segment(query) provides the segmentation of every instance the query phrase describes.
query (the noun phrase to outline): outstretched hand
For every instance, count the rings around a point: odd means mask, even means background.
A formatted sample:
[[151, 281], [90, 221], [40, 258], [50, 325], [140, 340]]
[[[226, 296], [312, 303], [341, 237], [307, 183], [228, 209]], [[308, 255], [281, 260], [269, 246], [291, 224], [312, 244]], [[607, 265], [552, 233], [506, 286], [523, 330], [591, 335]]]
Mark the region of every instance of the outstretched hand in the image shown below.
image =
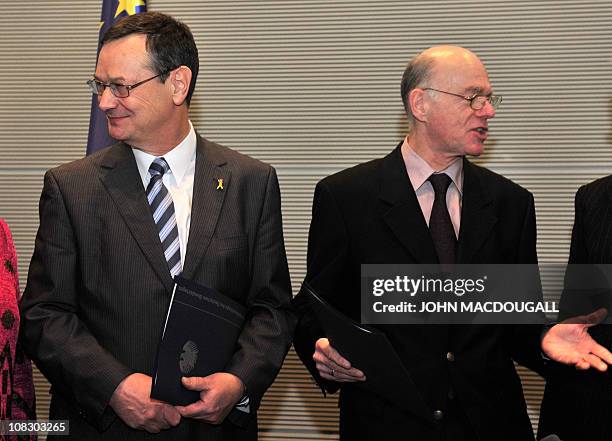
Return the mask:
[[612, 363], [612, 353], [594, 340], [588, 332], [589, 328], [602, 322], [606, 317], [608, 312], [604, 307], [592, 313], [568, 319], [552, 327], [543, 337], [541, 343], [542, 351], [553, 360], [568, 365], [573, 365], [578, 369], [583, 370], [594, 368], [600, 371], [606, 371], [608, 365]]

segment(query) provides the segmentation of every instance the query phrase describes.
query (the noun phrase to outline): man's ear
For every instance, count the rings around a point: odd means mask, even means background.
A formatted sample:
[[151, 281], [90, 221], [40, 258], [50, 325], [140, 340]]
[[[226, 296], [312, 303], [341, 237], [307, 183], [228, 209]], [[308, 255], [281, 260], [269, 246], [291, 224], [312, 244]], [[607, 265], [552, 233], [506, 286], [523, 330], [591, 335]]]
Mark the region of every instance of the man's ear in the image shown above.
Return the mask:
[[192, 74], [191, 70], [185, 66], [181, 66], [170, 73], [170, 77], [172, 88], [172, 95], [174, 103], [178, 106], [182, 105], [185, 101], [188, 94], [190, 83], [191, 85]]
[[424, 89], [416, 88], [411, 90], [408, 96], [408, 104], [410, 107], [413, 117], [417, 120], [423, 122], [427, 121], [427, 103], [425, 95], [427, 93]]

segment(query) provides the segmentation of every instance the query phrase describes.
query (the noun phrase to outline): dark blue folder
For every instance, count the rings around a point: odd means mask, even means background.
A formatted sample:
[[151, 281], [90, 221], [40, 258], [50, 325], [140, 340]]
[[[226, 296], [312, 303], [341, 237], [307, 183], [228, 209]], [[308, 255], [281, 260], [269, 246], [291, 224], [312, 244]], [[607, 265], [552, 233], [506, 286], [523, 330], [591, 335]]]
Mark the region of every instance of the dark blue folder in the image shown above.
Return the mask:
[[151, 397], [175, 405], [187, 405], [199, 400], [199, 393], [185, 389], [181, 383], [181, 377], [203, 377], [223, 370], [236, 350], [236, 343], [242, 328], [246, 310], [241, 304], [215, 290], [195, 283], [180, 277], [176, 277], [174, 289], [157, 355], [156, 366], [153, 376], [153, 383]]

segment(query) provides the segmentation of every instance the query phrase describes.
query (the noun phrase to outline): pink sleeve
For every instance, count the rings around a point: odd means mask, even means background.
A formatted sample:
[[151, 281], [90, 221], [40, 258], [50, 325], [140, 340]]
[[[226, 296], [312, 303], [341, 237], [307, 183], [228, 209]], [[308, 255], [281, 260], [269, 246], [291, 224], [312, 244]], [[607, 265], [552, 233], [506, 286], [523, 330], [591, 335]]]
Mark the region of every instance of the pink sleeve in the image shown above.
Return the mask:
[[9, 380], [5, 387], [0, 388], [0, 417], [4, 419], [23, 420], [36, 418], [35, 407], [35, 399], [31, 365], [17, 341], [20, 320], [18, 307], [19, 291], [19, 284], [17, 268], [17, 259], [14, 245], [7, 224], [0, 218], [0, 376], [8, 376]]

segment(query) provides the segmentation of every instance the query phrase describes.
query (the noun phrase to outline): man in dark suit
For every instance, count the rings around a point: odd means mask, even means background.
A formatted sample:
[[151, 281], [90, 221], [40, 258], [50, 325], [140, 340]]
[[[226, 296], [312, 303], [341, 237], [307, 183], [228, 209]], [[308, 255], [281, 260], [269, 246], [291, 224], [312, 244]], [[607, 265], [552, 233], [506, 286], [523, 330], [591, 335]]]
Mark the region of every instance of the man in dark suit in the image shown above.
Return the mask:
[[[360, 265], [392, 263], [460, 263], [537, 264], [534, 200], [529, 192], [504, 177], [469, 162], [465, 155], [481, 155], [488, 132], [488, 122], [502, 98], [494, 95], [484, 66], [472, 52], [456, 46], [438, 46], [424, 51], [410, 62], [403, 76], [401, 91], [410, 126], [409, 135], [387, 156], [349, 169], [323, 179], [316, 187], [309, 238], [307, 280], [312, 287], [339, 309], [357, 321], [360, 317]], [[307, 297], [301, 293], [294, 300], [301, 315], [293, 342], [299, 355], [321, 387], [332, 392], [340, 388], [340, 435], [343, 440], [509, 440], [534, 440], [519, 379], [512, 361], [540, 370], [540, 326], [458, 325], [381, 325], [416, 385], [416, 393], [405, 398], [413, 412], [358, 387], [357, 383], [368, 379], [331, 346], [310, 310]]]
[[[290, 283], [283, 240], [279, 188], [274, 168], [196, 135], [188, 117], [188, 105], [194, 89], [198, 68], [197, 47], [187, 26], [166, 15], [151, 12], [128, 17], [111, 28], [104, 37], [94, 77], [89, 83], [107, 117], [110, 135], [121, 142], [88, 157], [46, 172], [40, 207], [40, 226], [22, 305], [24, 345], [52, 385], [51, 419], [69, 419], [71, 440], [122, 440], [149, 439], [156, 431], [155, 440], [253, 440], [257, 438], [256, 411], [262, 397], [279, 370], [290, 343], [294, 322], [290, 301]], [[207, 286], [245, 305], [247, 314], [232, 357], [223, 371], [208, 376], [183, 379], [185, 387], [200, 392], [200, 401], [181, 408], [150, 399], [152, 372], [176, 273]]]
[[[585, 356], [574, 355], [570, 360], [562, 360], [578, 369], [551, 361], [546, 373], [546, 388], [542, 404], [538, 434], [543, 436], [555, 433], [564, 441], [608, 441], [612, 439], [612, 423], [610, 419], [612, 404], [612, 376], [605, 363], [612, 363], [612, 327], [608, 324], [598, 324], [610, 311], [612, 300], [608, 289], [607, 295], [577, 312], [590, 314], [584, 318], [590, 328], [589, 332], [598, 345], [592, 345]], [[571, 302], [573, 309], [579, 299], [571, 299], [573, 295], [587, 296], [589, 292], [580, 291], [594, 285], [593, 280], [597, 280], [596, 268], [585, 264], [612, 264], [612, 177], [608, 176], [581, 187], [575, 196], [575, 220], [572, 233], [569, 264], [578, 266], [569, 268], [574, 272], [581, 272], [575, 277], [581, 279], [586, 271], [590, 280], [581, 280], [575, 291], [567, 290], [561, 303], [561, 312], [564, 316], [573, 315], [565, 305]], [[570, 332], [573, 323], [577, 322], [576, 318], [568, 318], [567, 323], [554, 326], [543, 339], [543, 348], [548, 351], [559, 333]], [[601, 309], [593, 311], [588, 308], [605, 307], [608, 311]]]

